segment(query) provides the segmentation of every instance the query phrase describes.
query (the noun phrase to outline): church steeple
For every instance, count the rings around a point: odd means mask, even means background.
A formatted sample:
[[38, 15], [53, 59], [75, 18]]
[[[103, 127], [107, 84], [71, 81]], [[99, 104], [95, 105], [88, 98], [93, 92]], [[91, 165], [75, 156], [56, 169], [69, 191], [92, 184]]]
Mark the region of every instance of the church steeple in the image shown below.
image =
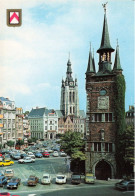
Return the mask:
[[67, 68], [66, 77], [67, 75], [66, 79], [69, 81], [73, 81], [72, 74], [72, 70], [71, 65], [70, 56], [67, 63]]
[[116, 53], [115, 56], [114, 68], [112, 69], [115, 71], [121, 71], [119, 70], [123, 71], [122, 70], [120, 62], [119, 51], [119, 46], [117, 41]]
[[99, 52], [99, 72], [111, 72], [111, 53], [115, 51], [114, 50], [111, 46], [110, 41], [108, 27], [106, 13], [106, 4], [103, 4], [105, 14], [104, 12], [104, 20], [103, 27], [102, 36], [100, 48], [97, 51], [98, 54]]
[[94, 58], [93, 60], [91, 50], [91, 46], [90, 44], [90, 48], [89, 55], [88, 64], [86, 74], [93, 73], [95, 73], [95, 65], [93, 64], [94, 60], [93, 62]]

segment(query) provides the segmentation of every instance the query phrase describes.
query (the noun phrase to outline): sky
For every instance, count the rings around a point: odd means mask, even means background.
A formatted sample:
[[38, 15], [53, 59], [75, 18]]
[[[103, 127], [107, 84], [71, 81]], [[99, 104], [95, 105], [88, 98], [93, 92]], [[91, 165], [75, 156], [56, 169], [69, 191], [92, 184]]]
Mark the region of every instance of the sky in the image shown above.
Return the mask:
[[[36, 107], [46, 107], [49, 109], [60, 109], [61, 81], [66, 78], [67, 62], [70, 54], [70, 58], [72, 65], [73, 77], [78, 79], [79, 103], [80, 110], [86, 110], [86, 100], [85, 77], [88, 61], [90, 42], [92, 50], [94, 49], [94, 54], [96, 66], [96, 71], [98, 71], [98, 60], [99, 56], [96, 52], [100, 46], [103, 26], [104, 12], [102, 4], [107, 2], [103, 0], [28, 0], [0, 0], [1, 9], [0, 13], [0, 82], [1, 86], [0, 91], [0, 97], [6, 97], [15, 102], [16, 107], [22, 107], [24, 111], [30, 110]], [[116, 50], [117, 40], [118, 38], [119, 46], [120, 60], [126, 82], [125, 110], [127, 111], [130, 105], [134, 105], [134, 25], [134, 0], [108, 0], [107, 8], [107, 19], [111, 46]], [[8, 27], [6, 23], [6, 9], [22, 9], [22, 27]], [[114, 63], [115, 51], [112, 55], [112, 67]]]

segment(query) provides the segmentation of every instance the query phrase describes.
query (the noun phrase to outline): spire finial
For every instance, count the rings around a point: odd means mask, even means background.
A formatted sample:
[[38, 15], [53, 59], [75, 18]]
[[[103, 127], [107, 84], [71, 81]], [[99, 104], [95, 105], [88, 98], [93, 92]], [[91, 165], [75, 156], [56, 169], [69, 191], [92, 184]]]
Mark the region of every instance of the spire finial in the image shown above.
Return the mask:
[[91, 41], [90, 43], [90, 53], [91, 51]]
[[108, 2], [107, 2], [103, 4], [102, 5], [104, 9], [105, 15], [106, 13], [106, 6]]
[[118, 41], [118, 37], [117, 40], [117, 46], [119, 46]]
[[69, 61], [70, 59], [70, 51], [69, 53]]

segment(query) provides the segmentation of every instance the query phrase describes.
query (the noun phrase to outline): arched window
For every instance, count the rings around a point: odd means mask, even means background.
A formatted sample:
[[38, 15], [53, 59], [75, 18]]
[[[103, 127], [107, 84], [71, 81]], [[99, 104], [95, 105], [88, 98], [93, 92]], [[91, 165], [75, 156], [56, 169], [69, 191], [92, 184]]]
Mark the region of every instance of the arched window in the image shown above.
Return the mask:
[[73, 92], [73, 102], [75, 102], [75, 92]]
[[70, 114], [72, 114], [72, 107], [70, 107]]
[[75, 105], [73, 108], [73, 113], [75, 113]]
[[71, 91], [69, 94], [69, 100], [71, 103]]

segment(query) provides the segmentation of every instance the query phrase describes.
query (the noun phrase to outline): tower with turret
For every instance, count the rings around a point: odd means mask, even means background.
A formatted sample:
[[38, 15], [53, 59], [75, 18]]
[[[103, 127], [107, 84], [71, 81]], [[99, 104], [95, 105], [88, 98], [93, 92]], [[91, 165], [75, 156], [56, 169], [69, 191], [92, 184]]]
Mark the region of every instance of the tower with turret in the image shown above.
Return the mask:
[[89, 53], [88, 64], [86, 72], [86, 95], [87, 99], [86, 118], [86, 145], [85, 149], [86, 153], [86, 157], [85, 167], [86, 173], [94, 173], [97, 179], [103, 179], [114, 178], [116, 174], [116, 159], [115, 154], [116, 150], [116, 146], [117, 128], [115, 112], [116, 83], [116, 78], [118, 75], [122, 75], [122, 70], [120, 62], [119, 51], [119, 46], [117, 41], [116, 50], [114, 64], [112, 61], [112, 55], [115, 50], [112, 47], [110, 42], [108, 26], [107, 22], [106, 9], [106, 4], [104, 4], [104, 18], [102, 35], [100, 48], [97, 51], [99, 56], [98, 69], [96, 72], [95, 65], [94, 56], [92, 56], [91, 47]]
[[62, 79], [61, 90], [61, 96], [60, 109], [63, 113], [65, 117], [70, 116], [77, 116], [78, 118], [79, 114], [79, 104], [78, 91], [78, 87], [77, 78], [73, 79], [72, 74], [71, 62], [69, 58], [67, 64], [66, 80]]

